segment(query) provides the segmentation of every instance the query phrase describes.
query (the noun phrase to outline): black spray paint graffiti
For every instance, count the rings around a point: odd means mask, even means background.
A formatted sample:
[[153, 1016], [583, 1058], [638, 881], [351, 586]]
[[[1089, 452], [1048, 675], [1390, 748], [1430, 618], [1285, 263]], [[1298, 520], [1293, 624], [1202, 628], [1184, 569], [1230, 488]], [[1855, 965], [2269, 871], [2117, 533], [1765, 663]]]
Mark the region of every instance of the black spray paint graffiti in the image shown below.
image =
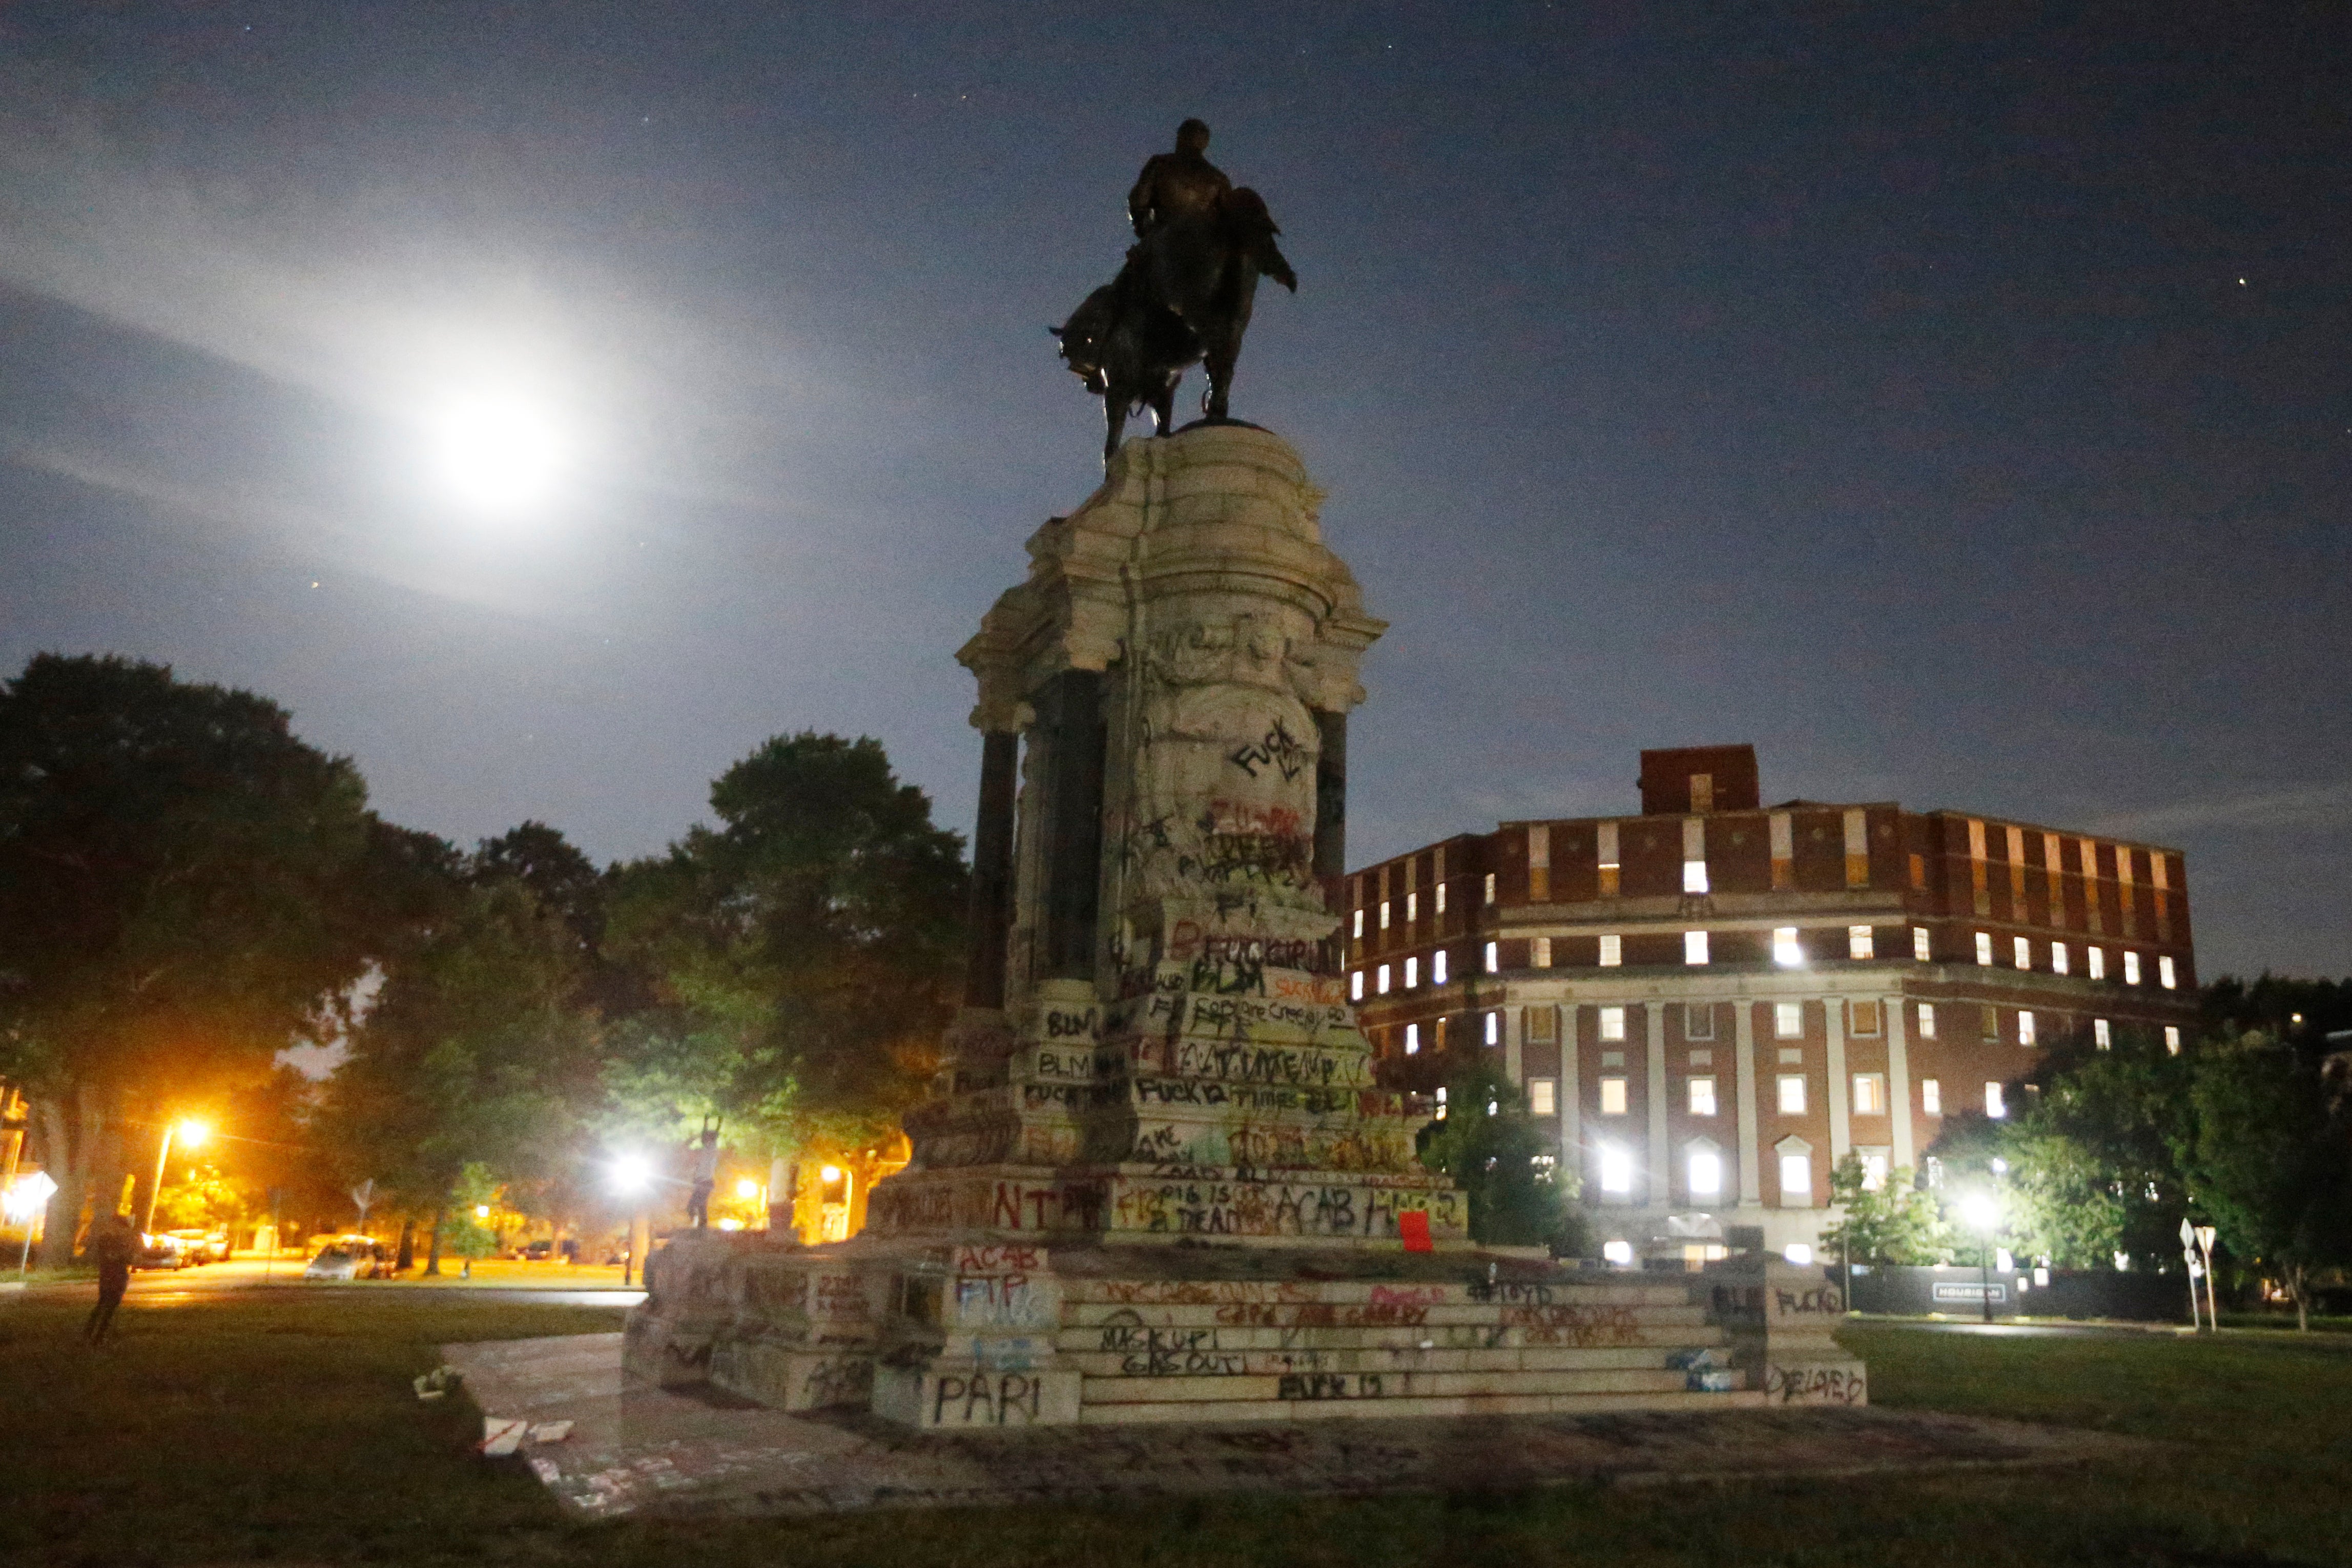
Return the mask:
[[1287, 730], [1284, 722], [1277, 718], [1259, 742], [1239, 748], [1228, 759], [1255, 779], [1261, 767], [1270, 766], [1277, 770], [1286, 781], [1295, 781], [1312, 763], [1313, 756]]

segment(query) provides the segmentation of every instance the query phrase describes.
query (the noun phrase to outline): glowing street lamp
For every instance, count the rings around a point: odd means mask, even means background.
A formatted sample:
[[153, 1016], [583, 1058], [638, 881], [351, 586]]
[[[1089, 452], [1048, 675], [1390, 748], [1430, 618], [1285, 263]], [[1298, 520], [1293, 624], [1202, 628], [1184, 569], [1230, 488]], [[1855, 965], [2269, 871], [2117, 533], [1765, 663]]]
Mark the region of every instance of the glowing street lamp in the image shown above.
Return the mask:
[[164, 1168], [175, 1134], [181, 1142], [192, 1149], [201, 1147], [210, 1136], [210, 1127], [203, 1121], [191, 1119], [166, 1125], [159, 1151], [155, 1172], [142, 1227], [142, 1233], [152, 1233], [155, 1208], [164, 1173]]
[[1980, 1255], [1980, 1300], [1983, 1321], [1990, 1326], [1993, 1321], [1990, 1279], [1990, 1268], [1993, 1237], [2000, 1222], [2000, 1205], [1993, 1193], [1979, 1190], [1968, 1194], [1961, 1201], [1959, 1207], [1964, 1223], [1980, 1235], [1982, 1241]]
[[37, 1171], [18, 1176], [0, 1198], [0, 1211], [23, 1226], [24, 1240], [20, 1257], [20, 1281], [28, 1272], [29, 1248], [35, 1220], [42, 1214], [57, 1189], [57, 1184], [46, 1172]]

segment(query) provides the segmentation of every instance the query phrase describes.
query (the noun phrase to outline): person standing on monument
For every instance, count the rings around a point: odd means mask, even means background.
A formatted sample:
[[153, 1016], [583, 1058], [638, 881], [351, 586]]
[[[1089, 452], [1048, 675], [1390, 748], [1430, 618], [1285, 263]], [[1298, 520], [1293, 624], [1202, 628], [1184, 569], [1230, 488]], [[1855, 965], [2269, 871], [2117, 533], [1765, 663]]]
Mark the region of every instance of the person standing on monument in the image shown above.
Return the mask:
[[131, 1268], [140, 1244], [126, 1217], [116, 1214], [105, 1216], [94, 1226], [88, 1244], [88, 1253], [99, 1270], [99, 1300], [85, 1322], [84, 1340], [91, 1345], [102, 1344], [110, 1331], [115, 1314], [126, 1292]]
[[688, 1211], [689, 1225], [696, 1229], [708, 1228], [709, 1201], [715, 1188], [719, 1152], [718, 1149], [719, 1129], [707, 1122], [700, 1134], [691, 1170], [691, 1183]]

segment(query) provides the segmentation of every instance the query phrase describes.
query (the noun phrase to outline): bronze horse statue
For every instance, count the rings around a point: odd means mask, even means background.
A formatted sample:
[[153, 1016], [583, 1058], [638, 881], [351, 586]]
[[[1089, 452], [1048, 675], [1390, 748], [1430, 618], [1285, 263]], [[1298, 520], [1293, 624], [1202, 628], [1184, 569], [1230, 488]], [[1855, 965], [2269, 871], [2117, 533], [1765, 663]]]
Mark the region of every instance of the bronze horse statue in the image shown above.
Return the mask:
[[1130, 250], [1126, 266], [1113, 282], [1094, 291], [1062, 326], [1051, 329], [1069, 366], [1104, 403], [1107, 430], [1105, 463], [1116, 453], [1128, 416], [1149, 406], [1160, 435], [1171, 432], [1173, 395], [1186, 368], [1204, 361], [1208, 382], [1201, 405], [1208, 420], [1226, 420], [1232, 375], [1252, 313], [1258, 279], [1269, 276], [1295, 293], [1297, 279], [1275, 241], [1279, 231], [1258, 193], [1243, 186], [1222, 194], [1203, 214], [1160, 227]]

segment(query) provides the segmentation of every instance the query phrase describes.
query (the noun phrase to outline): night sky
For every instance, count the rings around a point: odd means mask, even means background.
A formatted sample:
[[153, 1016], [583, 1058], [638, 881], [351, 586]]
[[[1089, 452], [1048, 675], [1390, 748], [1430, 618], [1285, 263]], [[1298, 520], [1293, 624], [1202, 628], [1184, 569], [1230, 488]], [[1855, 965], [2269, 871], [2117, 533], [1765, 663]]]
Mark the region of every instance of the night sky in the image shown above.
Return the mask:
[[[1118, 265], [1129, 183], [1187, 113], [1211, 121], [1213, 161], [1269, 200], [1302, 289], [1262, 291], [1234, 410], [1287, 437], [1330, 494], [1324, 523], [1391, 629], [1369, 659], [1352, 739], [1351, 864], [1509, 816], [1632, 811], [1640, 747], [1754, 741], [1768, 798], [1900, 799], [2184, 848], [2204, 971], [2352, 972], [2352, 68], [2343, 7], [2116, 6], [2053, 26], [2067, 6], [823, 5], [100, 5], [0, 8], [0, 668], [43, 649], [122, 651], [277, 698], [311, 742], [357, 759], [386, 816], [466, 841], [541, 817], [603, 858], [654, 852], [705, 811], [709, 779], [772, 732], [866, 731], [968, 831], [979, 749], [955, 648], [1025, 564], [1021, 542], [1097, 480], [1098, 416], [1045, 332]], [[539, 510], [499, 518], [457, 504], [425, 453], [440, 411], [486, 384], [530, 399], [563, 447], [558, 493]]]

